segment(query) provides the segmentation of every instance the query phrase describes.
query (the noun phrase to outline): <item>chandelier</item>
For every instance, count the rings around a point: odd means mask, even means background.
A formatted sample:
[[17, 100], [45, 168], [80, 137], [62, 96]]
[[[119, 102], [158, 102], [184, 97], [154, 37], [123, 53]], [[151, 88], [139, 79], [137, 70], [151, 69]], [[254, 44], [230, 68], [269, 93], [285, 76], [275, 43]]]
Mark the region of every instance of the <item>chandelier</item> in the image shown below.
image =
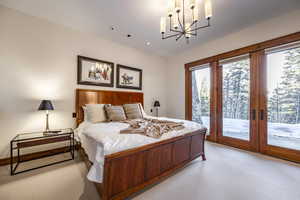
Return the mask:
[[[206, 21], [207, 21], [205, 25], [199, 25], [199, 4], [198, 0], [188, 0], [189, 5], [185, 5], [185, 0], [169, 0], [168, 11], [167, 15], [169, 19], [165, 17], [161, 17], [160, 27], [160, 31], [162, 35], [162, 39], [166, 39], [175, 37], [177, 41], [184, 36], [188, 44], [190, 36], [197, 36], [197, 31], [200, 29], [206, 28], [210, 26], [210, 20], [212, 16], [212, 5], [211, 0], [204, 0], [204, 5], [205, 15]], [[169, 21], [169, 35], [165, 35], [167, 27], [167, 21]]]

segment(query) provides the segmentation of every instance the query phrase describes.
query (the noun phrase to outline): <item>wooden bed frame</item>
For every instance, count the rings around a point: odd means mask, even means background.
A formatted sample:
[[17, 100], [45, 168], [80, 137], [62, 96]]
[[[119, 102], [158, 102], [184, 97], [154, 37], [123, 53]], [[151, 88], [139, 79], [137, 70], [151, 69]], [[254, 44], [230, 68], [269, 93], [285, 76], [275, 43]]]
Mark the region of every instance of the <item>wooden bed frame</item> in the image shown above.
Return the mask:
[[[124, 199], [148, 186], [158, 182], [171, 175], [191, 161], [200, 156], [205, 160], [204, 145], [205, 135], [207, 130], [203, 129], [180, 136], [172, 138], [155, 143], [105, 156], [103, 180], [101, 184], [96, 183], [96, 185], [102, 200], [117, 200]], [[77, 124], [83, 121], [83, 113], [82, 106], [89, 103], [98, 103], [118, 105], [129, 103], [141, 103], [143, 106], [143, 93], [133, 92], [107, 91], [94, 90], [76, 89], [76, 112]]]

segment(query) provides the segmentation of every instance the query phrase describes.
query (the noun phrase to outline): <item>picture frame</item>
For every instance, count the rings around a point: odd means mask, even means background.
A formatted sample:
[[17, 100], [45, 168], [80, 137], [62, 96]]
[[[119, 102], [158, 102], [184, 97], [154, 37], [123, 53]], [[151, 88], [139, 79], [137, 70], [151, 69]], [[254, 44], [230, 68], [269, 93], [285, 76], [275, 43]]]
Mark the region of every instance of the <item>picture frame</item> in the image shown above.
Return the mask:
[[77, 84], [84, 85], [91, 85], [107, 87], [114, 87], [114, 63], [97, 59], [87, 57], [78, 55], [77, 58]]
[[122, 64], [117, 64], [117, 88], [131, 89], [142, 90], [142, 69], [135, 68], [127, 66], [121, 65]]

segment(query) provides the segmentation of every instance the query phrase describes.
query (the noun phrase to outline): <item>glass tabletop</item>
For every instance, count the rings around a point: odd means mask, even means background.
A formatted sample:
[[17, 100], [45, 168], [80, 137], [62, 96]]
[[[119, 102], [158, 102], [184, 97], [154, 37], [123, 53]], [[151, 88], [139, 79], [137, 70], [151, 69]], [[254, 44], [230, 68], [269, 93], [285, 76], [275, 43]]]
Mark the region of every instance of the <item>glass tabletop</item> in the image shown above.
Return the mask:
[[60, 129], [52, 130], [50, 131], [55, 131], [55, 133], [44, 133], [43, 131], [31, 132], [18, 134], [15, 138], [12, 139], [12, 141], [19, 141], [35, 139], [49, 137], [54, 137], [63, 135], [67, 135], [73, 133], [73, 129], [72, 128], [69, 128], [65, 129]]

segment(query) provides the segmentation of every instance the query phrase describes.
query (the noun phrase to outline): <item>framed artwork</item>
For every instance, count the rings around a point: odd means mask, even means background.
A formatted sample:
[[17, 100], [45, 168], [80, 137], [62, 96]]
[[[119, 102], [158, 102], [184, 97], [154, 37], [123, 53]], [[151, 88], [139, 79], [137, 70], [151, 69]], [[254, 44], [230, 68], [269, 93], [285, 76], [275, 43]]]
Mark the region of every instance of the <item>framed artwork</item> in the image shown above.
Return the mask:
[[86, 57], [80, 56], [78, 56], [77, 78], [77, 83], [83, 85], [92, 85], [108, 87], [113, 87], [114, 85], [114, 65], [112, 62], [104, 61]]
[[117, 88], [121, 88], [132, 89], [142, 90], [142, 70], [136, 68], [125, 66], [118, 64], [117, 67]]

